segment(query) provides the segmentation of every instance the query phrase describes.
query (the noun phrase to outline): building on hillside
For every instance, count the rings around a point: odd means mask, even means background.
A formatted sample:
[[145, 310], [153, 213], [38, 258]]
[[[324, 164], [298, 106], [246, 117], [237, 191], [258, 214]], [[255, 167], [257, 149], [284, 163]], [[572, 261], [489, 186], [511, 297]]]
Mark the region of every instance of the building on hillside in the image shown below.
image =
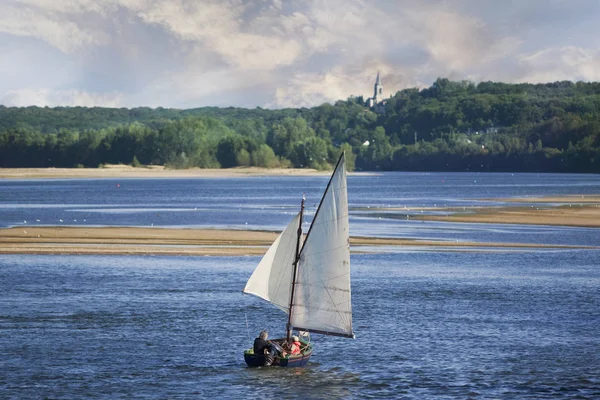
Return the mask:
[[372, 109], [376, 113], [381, 114], [385, 114], [385, 108], [386, 102], [383, 98], [383, 87], [381, 83], [380, 74], [378, 70], [375, 84], [374, 85], [374, 93], [373, 97], [367, 99], [367, 103], [368, 107]]

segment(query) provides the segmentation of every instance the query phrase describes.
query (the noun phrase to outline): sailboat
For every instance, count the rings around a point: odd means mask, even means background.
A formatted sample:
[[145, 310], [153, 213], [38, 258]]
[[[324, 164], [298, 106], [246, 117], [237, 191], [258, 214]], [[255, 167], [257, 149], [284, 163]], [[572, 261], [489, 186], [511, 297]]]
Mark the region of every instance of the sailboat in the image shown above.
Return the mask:
[[[303, 196], [299, 212], [275, 240], [261, 260], [246, 284], [243, 292], [255, 295], [271, 303], [287, 314], [286, 337], [269, 341], [280, 351], [272, 364], [284, 367], [301, 367], [307, 364], [313, 351], [313, 345], [309, 338], [311, 333], [340, 336], [353, 339], [351, 295], [348, 208], [345, 157], [342, 152], [329, 181], [306, 236], [303, 238], [302, 226], [305, 200]], [[249, 367], [263, 366], [267, 357], [263, 354], [254, 354], [253, 348], [244, 352], [245, 361]], [[282, 351], [290, 341], [294, 330], [299, 332], [301, 354], [291, 355]]]

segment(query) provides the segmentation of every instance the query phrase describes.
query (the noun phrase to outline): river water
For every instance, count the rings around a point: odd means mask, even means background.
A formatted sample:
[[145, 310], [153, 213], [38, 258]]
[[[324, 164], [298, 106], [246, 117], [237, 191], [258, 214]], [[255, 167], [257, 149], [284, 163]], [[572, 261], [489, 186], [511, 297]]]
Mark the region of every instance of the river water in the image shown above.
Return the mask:
[[[286, 316], [263, 300], [240, 293], [260, 257], [59, 256], [0, 255], [0, 398], [242, 398], [533, 398], [600, 398], [600, 251], [592, 249], [489, 250], [484, 247], [465, 252], [410, 248], [351, 256], [355, 340], [314, 335], [315, 351], [308, 367], [302, 369], [246, 368], [242, 355], [260, 329], [267, 328], [274, 337], [284, 332]], [[103, 226], [114, 225], [282, 229], [296, 209], [304, 190], [313, 209], [326, 183], [326, 177], [265, 177], [236, 179], [195, 179], [0, 181], [0, 225], [5, 226], [56, 225]], [[600, 229], [513, 226], [497, 224], [453, 224], [407, 221], [403, 215], [363, 209], [384, 207], [500, 204], [496, 198], [600, 193], [600, 176], [588, 175], [484, 174], [413, 174], [394, 173], [377, 176], [349, 176], [352, 235], [360, 235], [557, 244], [600, 245]]]

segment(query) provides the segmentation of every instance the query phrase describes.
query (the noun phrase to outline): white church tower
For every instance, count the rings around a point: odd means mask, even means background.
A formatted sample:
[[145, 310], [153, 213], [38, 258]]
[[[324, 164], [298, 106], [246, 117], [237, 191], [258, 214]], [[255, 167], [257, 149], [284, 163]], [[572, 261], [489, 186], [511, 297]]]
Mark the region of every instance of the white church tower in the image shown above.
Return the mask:
[[383, 92], [382, 94], [383, 87], [381, 83], [379, 70], [377, 73], [376, 81], [374, 85], [374, 94], [373, 99], [375, 104], [379, 103], [383, 98]]
[[383, 98], [383, 85], [381, 84], [381, 80], [379, 71], [378, 70], [376, 80], [374, 86], [374, 93], [373, 97], [369, 98], [367, 101], [367, 105], [372, 108], [374, 112], [381, 114], [385, 114], [385, 101]]

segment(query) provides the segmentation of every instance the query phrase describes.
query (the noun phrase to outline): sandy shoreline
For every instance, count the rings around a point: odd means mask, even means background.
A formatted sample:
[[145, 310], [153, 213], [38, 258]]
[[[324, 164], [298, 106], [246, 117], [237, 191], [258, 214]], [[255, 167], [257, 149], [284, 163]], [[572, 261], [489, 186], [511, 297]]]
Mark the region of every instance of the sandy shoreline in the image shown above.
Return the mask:
[[[233, 230], [114, 227], [85, 228], [81, 227], [23, 227], [0, 229], [0, 254], [138, 254], [167, 255], [258, 256], [264, 254], [278, 234], [274, 232]], [[469, 248], [590, 248], [585, 246], [569, 246], [530, 244], [458, 242], [383, 238], [351, 237], [352, 252], [362, 252], [366, 246], [371, 251], [376, 251], [378, 247], [419, 246], [454, 249]]]
[[[108, 165], [102, 168], [0, 168], [0, 179], [71, 179], [94, 178], [192, 178], [222, 178], [252, 176], [329, 176], [332, 171], [320, 171], [312, 169], [278, 168], [273, 169], [253, 167], [245, 167], [222, 169], [202, 169], [198, 168], [184, 169], [167, 169], [162, 166], [143, 167], [137, 168], [125, 165]], [[359, 174], [371, 174], [369, 173], [355, 173]]]

